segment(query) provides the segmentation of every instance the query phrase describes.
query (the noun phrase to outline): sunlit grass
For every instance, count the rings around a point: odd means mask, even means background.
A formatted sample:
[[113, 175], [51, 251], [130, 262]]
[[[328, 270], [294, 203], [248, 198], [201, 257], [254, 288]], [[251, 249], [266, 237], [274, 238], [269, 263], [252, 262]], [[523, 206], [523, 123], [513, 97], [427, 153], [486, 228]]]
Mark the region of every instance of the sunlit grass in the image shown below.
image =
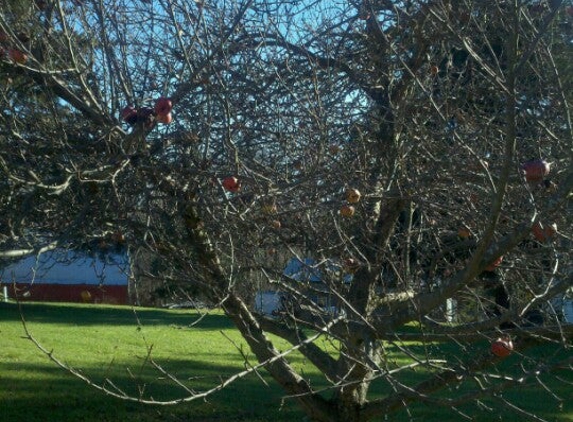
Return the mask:
[[[22, 309], [30, 334], [58, 359], [100, 385], [104, 384], [110, 389], [146, 399], [171, 400], [191, 395], [154, 367], [155, 363], [197, 393], [215, 387], [220, 381], [245, 369], [244, 353], [250, 364], [257, 364], [244, 341], [226, 317], [220, 311], [212, 311], [200, 321], [198, 312], [187, 310], [165, 310], [106, 306], [26, 303]], [[304, 416], [290, 399], [283, 402], [283, 393], [263, 370], [239, 380], [206, 399], [169, 407], [144, 405], [112, 398], [96, 391], [54, 364], [27, 339], [16, 304], [0, 304], [0, 421], [181, 421], [284, 421], [301, 420]], [[518, 388], [504, 393], [503, 398], [519, 404], [551, 421], [572, 421], [571, 384], [546, 379], [558, 398], [539, 388]], [[477, 421], [516, 420], [512, 409], [492, 410], [487, 408], [500, 408], [500, 399], [488, 399], [480, 403], [451, 408], [419, 404], [390, 417], [394, 421], [426, 421], [463, 420], [462, 413], [470, 415]], [[476, 343], [466, 350], [453, 343], [430, 343], [423, 345], [406, 341], [403, 345], [414, 352], [418, 358], [460, 357], [464, 359], [488, 347], [487, 343]], [[287, 358], [318, 389], [328, 385], [320, 373], [296, 351]], [[392, 369], [413, 363], [394, 345], [388, 345], [386, 354], [387, 368]], [[402, 383], [414, 385], [428, 375], [428, 370], [420, 367], [404, 370], [397, 375]], [[382, 378], [374, 382], [371, 398], [382, 397], [392, 392], [392, 386]], [[460, 391], [470, 391], [476, 387], [470, 378], [451, 388]], [[517, 367], [520, 363], [519, 356], [511, 356], [501, 366], [507, 368]], [[320, 344], [335, 354], [337, 344], [327, 339], [319, 339]], [[277, 342], [280, 351], [289, 348], [285, 342]], [[445, 391], [437, 397], [447, 397], [450, 391]], [[541, 348], [537, 353], [546, 353], [547, 349]]]
[[[198, 317], [196, 312], [177, 310], [137, 309], [137, 317], [130, 308], [94, 307], [79, 305], [58, 305], [26, 304], [23, 309], [29, 332], [57, 359], [99, 384], [105, 384], [113, 390], [112, 384], [125, 393], [146, 399], [171, 400], [191, 395], [186, 391], [177, 387], [151, 364], [151, 360], [182, 381], [187, 387], [199, 392], [214, 387], [223, 379], [245, 369], [244, 360], [234, 346], [247, 348], [228, 320], [219, 312], [214, 312], [197, 326], [190, 326]], [[269, 383], [267, 387], [256, 375], [250, 375], [207, 399], [170, 407], [144, 406], [107, 397], [56, 366], [26, 338], [16, 307], [3, 305], [0, 309], [0, 334], [2, 339], [0, 353], [0, 420], [52, 421], [122, 421], [189, 420], [297, 420], [302, 417], [293, 403], [287, 402], [280, 411], [281, 393], [262, 370], [261, 375]], [[301, 357], [292, 357], [302, 363]]]

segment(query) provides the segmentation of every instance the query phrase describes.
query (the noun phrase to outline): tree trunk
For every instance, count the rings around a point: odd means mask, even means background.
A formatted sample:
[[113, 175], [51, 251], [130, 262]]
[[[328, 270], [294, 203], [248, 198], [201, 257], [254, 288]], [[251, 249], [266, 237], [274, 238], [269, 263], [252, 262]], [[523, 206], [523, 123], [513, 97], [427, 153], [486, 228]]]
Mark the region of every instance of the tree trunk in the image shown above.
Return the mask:
[[356, 337], [354, 348], [343, 351], [347, 358], [341, 359], [339, 374], [345, 378], [341, 382], [346, 384], [333, 396], [333, 401], [336, 405], [337, 411], [337, 421], [344, 421], [361, 422], [366, 420], [363, 414], [362, 409], [367, 400], [367, 395], [373, 374], [381, 359], [381, 352], [380, 347], [377, 341], [371, 338]]

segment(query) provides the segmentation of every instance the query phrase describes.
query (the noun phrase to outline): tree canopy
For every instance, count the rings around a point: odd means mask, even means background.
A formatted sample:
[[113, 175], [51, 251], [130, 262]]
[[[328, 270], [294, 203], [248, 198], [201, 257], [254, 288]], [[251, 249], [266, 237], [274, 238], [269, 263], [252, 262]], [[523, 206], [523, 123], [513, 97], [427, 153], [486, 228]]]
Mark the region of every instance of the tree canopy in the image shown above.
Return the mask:
[[[531, 382], [557, 371], [571, 372], [571, 325], [565, 323], [559, 306], [571, 285], [571, 192], [573, 184], [571, 101], [572, 8], [561, 1], [421, 1], [97, 0], [4, 1], [0, 7], [1, 64], [0, 129], [0, 258], [11, 259], [57, 247], [76, 248], [100, 238], [126, 245], [132, 257], [152, 257], [154, 264], [144, 271], [161, 286], [177, 286], [221, 307], [236, 325], [259, 362], [314, 421], [363, 421], [386, 415], [417, 400], [452, 407]], [[323, 373], [331, 388], [317, 391], [272, 343], [269, 333], [287, 340]], [[522, 363], [520, 376], [499, 376], [499, 353], [469, 345], [498, 340], [513, 344]], [[386, 344], [399, 344], [406, 358], [423, 368], [428, 378], [414, 386], [406, 384], [400, 366], [384, 357]], [[282, 291], [287, 299], [275, 317], [255, 312], [252, 298], [261, 288]], [[462, 346], [458, 354], [434, 356], [411, 346], [414, 341], [424, 345], [437, 341], [453, 341]], [[320, 283], [291, 277], [282, 270], [292, 258], [320, 276]], [[544, 362], [528, 350], [541, 342], [556, 349]], [[383, 397], [369, 397], [369, 387], [379, 381], [394, 390]], [[335, 355], [319, 347], [315, 336], [324, 336], [336, 347]], [[472, 392], [460, 396], [454, 387], [468, 382]], [[458, 304], [455, 316], [445, 304]]]

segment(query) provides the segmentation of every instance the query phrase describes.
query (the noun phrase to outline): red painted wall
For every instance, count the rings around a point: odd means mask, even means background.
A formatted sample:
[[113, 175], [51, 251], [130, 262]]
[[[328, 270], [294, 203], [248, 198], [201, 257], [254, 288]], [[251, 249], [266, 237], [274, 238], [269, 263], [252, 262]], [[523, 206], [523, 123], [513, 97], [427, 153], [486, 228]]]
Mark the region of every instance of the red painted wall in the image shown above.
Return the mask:
[[44, 301], [67, 302], [99, 303], [114, 304], [129, 304], [127, 285], [105, 285], [101, 286], [92, 284], [68, 284], [18, 283], [14, 284], [10, 283], [1, 283], [1, 287], [8, 286], [8, 294], [11, 299], [18, 299], [22, 301]]

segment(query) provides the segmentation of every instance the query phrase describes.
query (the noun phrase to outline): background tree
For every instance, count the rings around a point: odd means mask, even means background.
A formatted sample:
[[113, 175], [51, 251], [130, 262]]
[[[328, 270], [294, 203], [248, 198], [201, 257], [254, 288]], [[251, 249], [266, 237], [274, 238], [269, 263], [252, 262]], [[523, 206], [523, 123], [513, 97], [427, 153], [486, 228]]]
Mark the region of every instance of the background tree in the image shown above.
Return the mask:
[[[9, 258], [104, 238], [128, 243], [132, 256], [153, 256], [155, 265], [144, 268], [148, 276], [186, 287], [222, 308], [241, 333], [258, 361], [314, 421], [363, 421], [391, 413], [417, 400], [452, 407], [528, 383], [538, 383], [558, 370], [570, 377], [570, 325], [564, 325], [556, 301], [571, 287], [571, 189], [573, 184], [570, 97], [571, 12], [559, 1], [445, 1], [281, 2], [111, 1], [29, 1], [16, 16], [11, 5], [3, 5], [0, 23], [4, 51], [17, 50], [26, 55], [4, 55], [2, 78], [17, 77], [18, 85], [4, 84], [0, 161], [2, 172], [2, 257]], [[279, 352], [267, 334], [285, 338], [323, 373], [329, 389], [316, 388], [288, 362], [288, 352]], [[255, 313], [251, 301], [261, 279], [290, 296], [278, 319]], [[511, 338], [520, 357], [520, 373], [497, 366], [500, 360], [483, 342]], [[286, 276], [282, 269], [290, 257], [297, 257], [308, 274], [319, 274], [321, 284]], [[153, 108], [159, 96], [169, 97], [174, 106], [171, 125]], [[395, 344], [409, 360], [405, 367], [388, 359], [385, 347]], [[411, 365], [420, 366], [427, 379], [413, 385], [404, 374]], [[538, 343], [551, 344], [556, 352], [542, 360], [528, 348]], [[457, 299], [461, 309], [455, 322], [445, 316], [446, 299]], [[434, 341], [452, 341], [460, 347], [449, 351], [431, 346]], [[372, 384], [388, 387], [380, 398], [368, 394]], [[321, 348], [317, 335], [329, 339], [336, 352]], [[29, 41], [18, 37], [19, 26], [28, 27]]]

